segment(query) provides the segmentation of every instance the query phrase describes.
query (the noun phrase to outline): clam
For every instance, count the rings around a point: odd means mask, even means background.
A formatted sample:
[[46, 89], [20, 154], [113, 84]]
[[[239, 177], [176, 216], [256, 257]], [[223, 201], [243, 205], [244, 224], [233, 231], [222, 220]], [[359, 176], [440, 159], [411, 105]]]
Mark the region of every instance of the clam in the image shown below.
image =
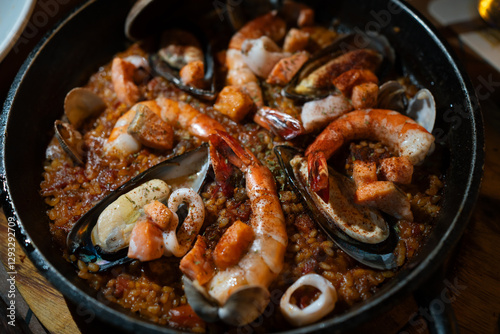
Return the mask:
[[84, 120], [92, 116], [95, 116], [101, 113], [106, 107], [104, 100], [100, 96], [85, 88], [78, 87], [73, 89], [66, 95], [64, 103], [64, 112], [70, 123], [77, 129], [81, 126]]
[[96, 263], [99, 267], [99, 271], [103, 271], [117, 265], [132, 261], [127, 256], [127, 238], [135, 222], [133, 212], [127, 212], [127, 219], [109, 219], [111, 226], [100, 223], [99, 230], [95, 228], [103, 212], [107, 215], [113, 214], [107, 209], [112, 205], [117, 206], [122, 201], [130, 201], [128, 198], [134, 189], [150, 194], [157, 199], [161, 199], [168, 192], [165, 187], [149, 181], [160, 182], [165, 181], [172, 190], [182, 187], [190, 188], [198, 192], [206, 179], [210, 164], [208, 145], [205, 144], [196, 149], [160, 163], [133, 178], [105, 197], [77, 221], [68, 235], [67, 243], [70, 254], [74, 254], [79, 259], [86, 263]]
[[396, 81], [391, 80], [386, 82], [379, 87], [379, 91], [377, 101], [377, 107], [381, 109], [385, 109], [394, 110], [403, 113], [406, 109], [408, 103], [406, 96], [406, 92], [403, 86]]
[[383, 109], [388, 109], [400, 112], [413, 119], [422, 126], [429, 132], [432, 133], [436, 117], [436, 109], [434, 97], [430, 91], [426, 89], [421, 89], [408, 101], [404, 87], [396, 81], [391, 80], [381, 85], [379, 89], [377, 107]]
[[364, 265], [381, 270], [393, 269], [397, 267], [396, 259], [394, 252], [398, 239], [396, 234], [391, 225], [387, 223], [386, 216], [382, 215], [378, 210], [353, 204], [354, 184], [351, 180], [330, 168], [330, 191], [334, 193], [328, 207], [312, 192], [307, 184], [307, 173], [300, 169], [304, 160], [296, 148], [284, 146], [276, 146], [274, 150], [281, 166], [284, 170], [291, 184], [302, 196], [315, 219], [323, 230], [333, 242], [347, 254]]
[[83, 147], [84, 142], [82, 136], [71, 124], [67, 123], [57, 120], [54, 124], [55, 135], [58, 140], [61, 147], [76, 164], [83, 165], [83, 156], [84, 152]]
[[309, 61], [305, 63], [299, 71], [283, 89], [282, 94], [287, 97], [295, 100], [299, 102], [306, 102], [312, 100], [324, 98], [331, 94], [335, 89], [331, 81], [337, 76], [352, 68], [363, 68], [371, 70], [378, 73], [379, 77], [383, 77], [392, 66], [395, 60], [395, 54], [388, 41], [384, 36], [376, 34], [347, 34], [335, 40], [332, 44], [316, 53]]
[[420, 89], [415, 95], [409, 102], [405, 113], [426, 129], [427, 131], [432, 132], [434, 125], [436, 117], [436, 108], [434, 99], [432, 94], [429, 90], [425, 89]]
[[83, 166], [83, 137], [78, 130], [86, 119], [90, 117], [95, 116], [102, 112], [106, 107], [104, 100], [99, 96], [88, 89], [78, 87], [73, 89], [66, 95], [64, 103], [64, 121], [56, 120], [54, 126], [55, 136], [58, 140], [62, 148], [75, 163]]

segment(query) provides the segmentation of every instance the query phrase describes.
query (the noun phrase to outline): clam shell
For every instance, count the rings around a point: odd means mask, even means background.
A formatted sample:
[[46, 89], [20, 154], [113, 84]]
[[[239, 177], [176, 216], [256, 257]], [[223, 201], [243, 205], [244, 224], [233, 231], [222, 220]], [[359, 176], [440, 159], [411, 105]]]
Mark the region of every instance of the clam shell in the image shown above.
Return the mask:
[[99, 96], [88, 89], [78, 87], [73, 89], [66, 95], [64, 103], [64, 112], [70, 123], [77, 129], [78, 129], [86, 118], [97, 115], [103, 111], [106, 107], [104, 100]]

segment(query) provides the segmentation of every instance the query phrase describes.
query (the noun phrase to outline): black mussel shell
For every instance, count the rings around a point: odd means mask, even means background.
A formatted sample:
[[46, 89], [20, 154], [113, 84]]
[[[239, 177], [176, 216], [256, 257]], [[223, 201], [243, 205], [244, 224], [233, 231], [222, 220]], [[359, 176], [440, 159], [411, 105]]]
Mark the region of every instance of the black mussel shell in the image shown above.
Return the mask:
[[101, 212], [119, 197], [146, 182], [153, 179], [160, 179], [166, 181], [172, 180], [184, 177], [193, 176], [190, 187], [199, 193], [207, 177], [210, 165], [209, 148], [206, 143], [198, 148], [160, 163], [133, 178], [108, 195], [86, 213], [77, 221], [68, 235], [67, 240], [68, 249], [70, 254], [74, 254], [79, 259], [86, 263], [96, 263], [99, 267], [99, 271], [104, 271], [114, 266], [126, 263], [132, 261], [127, 255], [127, 248], [121, 250], [115, 253], [106, 253], [92, 243], [91, 234]]
[[322, 229], [333, 242], [347, 254], [361, 263], [369, 267], [382, 270], [389, 270], [397, 267], [397, 262], [394, 253], [398, 241], [398, 237], [391, 224], [389, 224], [389, 237], [384, 241], [377, 244], [366, 244], [352, 238], [344, 233], [331, 222], [332, 217], [326, 217], [323, 211], [318, 209], [309, 193], [303, 184], [297, 180], [290, 162], [296, 155], [301, 154], [301, 152], [295, 148], [284, 145], [274, 147], [275, 153], [281, 166], [284, 170], [293, 188], [301, 194], [316, 221], [317, 221]]
[[379, 77], [384, 77], [393, 66], [395, 59], [395, 54], [386, 37], [378, 34], [370, 34], [352, 33], [341, 36], [331, 44], [325, 48], [317, 52], [310, 60], [306, 62], [298, 72], [282, 90], [282, 94], [286, 97], [294, 100], [298, 102], [304, 103], [312, 100], [325, 98], [332, 93], [328, 90], [319, 90], [310, 94], [300, 94], [295, 91], [295, 87], [299, 84], [301, 80], [305, 78], [315, 70], [329, 61], [349, 51], [360, 49], [371, 49], [376, 51], [384, 57], [377, 73]]

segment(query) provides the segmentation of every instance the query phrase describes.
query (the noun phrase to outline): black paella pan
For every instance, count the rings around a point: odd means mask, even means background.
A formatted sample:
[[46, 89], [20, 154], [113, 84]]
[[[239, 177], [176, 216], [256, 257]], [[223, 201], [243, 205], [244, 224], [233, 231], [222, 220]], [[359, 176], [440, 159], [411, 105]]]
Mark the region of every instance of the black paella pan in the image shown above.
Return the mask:
[[[178, 332], [151, 323], [118, 307], [98, 299], [94, 290], [78, 278], [73, 266], [64, 260], [59, 250], [50, 241], [49, 220], [46, 214], [46, 205], [39, 193], [45, 149], [52, 135], [53, 122], [61, 117], [64, 97], [71, 88], [83, 85], [91, 74], [101, 65], [111, 60], [114, 54], [126, 48], [127, 42], [123, 29], [126, 15], [134, 2], [119, 0], [94, 0], [82, 5], [45, 37], [28, 57], [14, 81], [4, 106], [0, 122], [2, 136], [0, 158], [0, 172], [5, 213], [16, 220], [18, 240], [39, 270], [71, 301], [94, 311], [99, 318], [126, 331], [157, 333]], [[329, 24], [335, 18], [340, 19], [339, 29], [381, 32], [388, 38], [398, 57], [398, 67], [424, 87], [431, 89], [436, 99], [437, 113], [435, 132], [437, 143], [445, 148], [447, 158], [442, 209], [431, 236], [416, 257], [412, 259], [398, 275], [389, 281], [368, 301], [356, 305], [345, 313], [309, 326], [290, 331], [290, 333], [303, 333], [315, 331], [335, 332], [356, 326], [386, 311], [405, 296], [415, 291], [441, 266], [464, 231], [478, 193], [481, 180], [484, 157], [482, 119], [472, 85], [445, 42], [440, 39], [428, 22], [402, 1], [369, 0], [357, 1], [313, 1], [317, 22]], [[448, 315], [445, 311], [437, 321], [434, 329], [444, 331]], [[181, 11], [186, 2], [170, 1], [171, 8]], [[212, 1], [205, 1], [206, 8], [211, 11], [215, 6]]]

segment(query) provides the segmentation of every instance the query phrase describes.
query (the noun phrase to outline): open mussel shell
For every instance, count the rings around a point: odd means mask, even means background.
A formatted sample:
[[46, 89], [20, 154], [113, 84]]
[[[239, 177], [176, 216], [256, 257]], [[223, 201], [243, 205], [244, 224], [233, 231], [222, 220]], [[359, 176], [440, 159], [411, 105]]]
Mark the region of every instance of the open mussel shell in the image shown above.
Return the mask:
[[104, 271], [114, 266], [126, 263], [132, 261], [127, 255], [127, 248], [121, 250], [114, 253], [107, 253], [102, 251], [98, 246], [94, 246], [92, 239], [92, 231], [97, 222], [100, 215], [107, 207], [121, 196], [136, 188], [146, 182], [155, 179], [161, 179], [167, 183], [172, 182], [176, 183], [181, 182], [182, 187], [188, 187], [198, 192], [205, 182], [210, 166], [209, 150], [208, 145], [205, 144], [196, 149], [160, 163], [133, 178], [108, 195], [98, 203], [77, 221], [68, 235], [67, 240], [68, 249], [70, 254], [74, 254], [79, 259], [86, 263], [96, 263], [99, 267], [99, 271]]
[[314, 71], [331, 60], [349, 51], [360, 49], [371, 49], [377, 51], [383, 58], [382, 62], [377, 73], [379, 78], [384, 77], [393, 66], [395, 59], [395, 54], [386, 37], [382, 35], [372, 33], [368, 34], [351, 33], [342, 36], [337, 39], [330, 45], [314, 54], [312, 58], [304, 64], [298, 72], [282, 90], [283, 95], [298, 102], [304, 103], [313, 100], [325, 98], [336, 88], [316, 90], [312, 92], [305, 94], [298, 93], [295, 88], [301, 81]]
[[347, 254], [361, 263], [369, 267], [382, 270], [389, 270], [397, 267], [397, 261], [394, 253], [398, 238], [391, 224], [388, 224], [389, 233], [388, 237], [384, 241], [377, 244], [369, 244], [361, 242], [352, 238], [343, 232], [332, 222], [332, 218], [326, 215], [324, 211], [319, 209], [307, 189], [307, 185], [302, 184], [295, 174], [290, 161], [297, 155], [302, 153], [298, 150], [290, 146], [282, 145], [274, 148], [276, 154], [279, 162], [292, 186], [299, 192], [304, 199], [313, 216], [322, 229], [333, 242]]
[[167, 80], [171, 82], [180, 89], [196, 97], [204, 100], [211, 101], [215, 99], [217, 95], [216, 88], [214, 66], [214, 59], [210, 47], [207, 47], [204, 58], [205, 70], [205, 79], [209, 84], [209, 89], [201, 89], [189, 85], [185, 85], [179, 77], [178, 71], [169, 66], [158, 54], [154, 54], [150, 55], [149, 60], [154, 73], [163, 77]]

